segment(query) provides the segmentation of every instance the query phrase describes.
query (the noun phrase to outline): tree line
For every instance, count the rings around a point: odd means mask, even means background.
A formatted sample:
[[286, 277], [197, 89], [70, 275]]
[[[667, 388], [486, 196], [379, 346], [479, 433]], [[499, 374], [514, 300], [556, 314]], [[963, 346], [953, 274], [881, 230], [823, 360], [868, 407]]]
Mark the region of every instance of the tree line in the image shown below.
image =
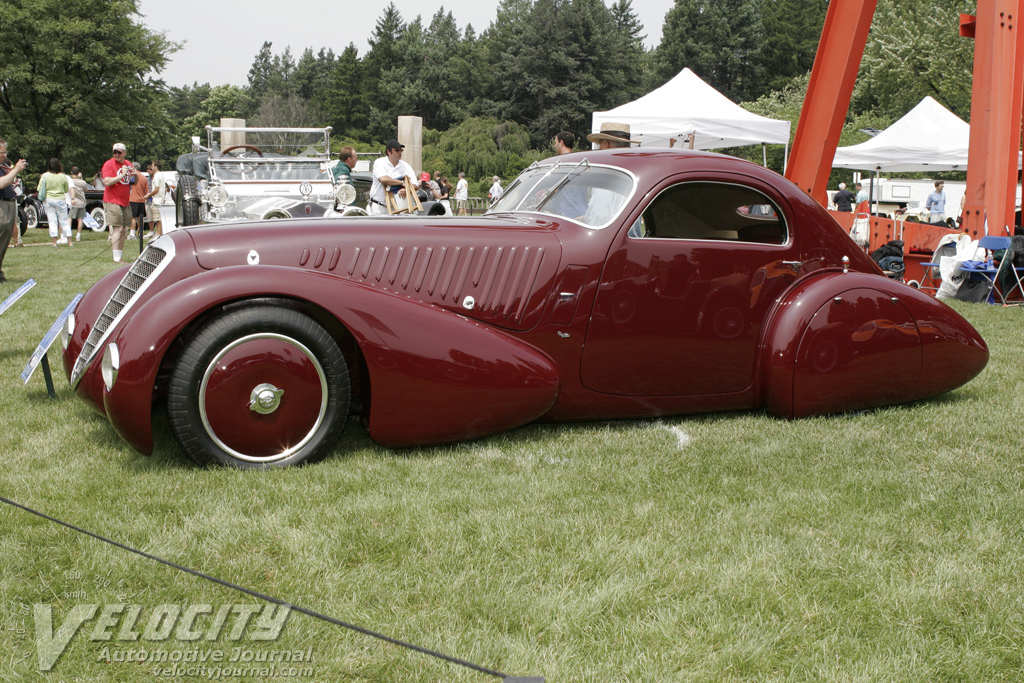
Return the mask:
[[[479, 35], [472, 26], [459, 26], [452, 12], [440, 7], [431, 17], [404, 18], [392, 3], [382, 10], [363, 55], [354, 44], [305, 48], [298, 57], [268, 41], [254, 57], [245, 86], [202, 83], [168, 88], [159, 73], [179, 46], [143, 25], [135, 0], [6, 0], [0, 30], [0, 135], [8, 139], [12, 158], [27, 157], [38, 171], [51, 155], [81, 166], [86, 175], [100, 167], [115, 139], [127, 143], [131, 159], [159, 159], [167, 163], [189, 148], [189, 139], [224, 117], [244, 118], [253, 126], [333, 126], [335, 145], [351, 144], [361, 151], [378, 151], [394, 133], [398, 115], [420, 115], [424, 122], [424, 164], [452, 176], [461, 170], [474, 179], [498, 175], [508, 179], [534, 160], [549, 156], [552, 135], [565, 128], [585, 137], [592, 112], [614, 108], [656, 88], [687, 67], [731, 99], [760, 114], [797, 122], [827, 7], [827, 0], [677, 0], [665, 16], [660, 44], [650, 49], [630, 0], [499, 0], [496, 19]], [[864, 141], [863, 128], [885, 128], [929, 94], [967, 121], [969, 114], [973, 41], [957, 36], [957, 14], [974, 10], [970, 0], [879, 0], [841, 145]], [[782, 151], [772, 155], [769, 165], [781, 171]]]

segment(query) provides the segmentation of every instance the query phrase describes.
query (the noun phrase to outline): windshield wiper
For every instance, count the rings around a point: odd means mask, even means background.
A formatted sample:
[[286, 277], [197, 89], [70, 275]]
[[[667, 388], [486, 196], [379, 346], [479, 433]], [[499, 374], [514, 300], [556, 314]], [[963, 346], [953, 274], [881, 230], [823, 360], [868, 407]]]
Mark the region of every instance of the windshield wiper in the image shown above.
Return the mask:
[[[589, 169], [589, 160], [585, 158], [574, 167], [567, 172], [565, 176], [558, 181], [548, 192], [546, 198], [535, 208], [538, 212], [542, 210], [545, 205], [557, 194], [558, 190], [566, 184], [572, 177], [580, 175], [583, 171]], [[556, 164], [547, 175], [554, 171], [558, 164]]]

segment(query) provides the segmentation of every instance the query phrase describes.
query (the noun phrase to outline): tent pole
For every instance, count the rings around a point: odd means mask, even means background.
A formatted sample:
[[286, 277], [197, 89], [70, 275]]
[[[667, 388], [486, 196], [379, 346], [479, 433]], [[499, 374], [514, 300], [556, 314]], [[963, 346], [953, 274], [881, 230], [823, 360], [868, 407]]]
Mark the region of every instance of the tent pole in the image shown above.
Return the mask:
[[870, 178], [869, 185], [869, 204], [870, 208], [869, 211], [873, 216], [877, 211], [877, 207], [875, 199], [874, 191], [875, 179], [878, 174], [878, 169], [877, 167]]
[[766, 169], [767, 168], [766, 147], [766, 143], [762, 143], [763, 161], [763, 165]]
[[784, 155], [783, 174], [784, 176], [788, 166], [788, 141], [784, 147]]

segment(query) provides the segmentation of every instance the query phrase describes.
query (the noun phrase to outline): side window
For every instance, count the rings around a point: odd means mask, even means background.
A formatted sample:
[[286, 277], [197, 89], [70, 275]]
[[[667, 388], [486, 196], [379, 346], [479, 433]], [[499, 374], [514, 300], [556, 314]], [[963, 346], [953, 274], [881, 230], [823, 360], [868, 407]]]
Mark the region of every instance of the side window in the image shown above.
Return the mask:
[[630, 237], [734, 241], [781, 245], [787, 241], [787, 233], [785, 222], [780, 211], [766, 196], [755, 190], [741, 185], [706, 182], [687, 182], [665, 189], [646, 209], [638, 223], [630, 233]]

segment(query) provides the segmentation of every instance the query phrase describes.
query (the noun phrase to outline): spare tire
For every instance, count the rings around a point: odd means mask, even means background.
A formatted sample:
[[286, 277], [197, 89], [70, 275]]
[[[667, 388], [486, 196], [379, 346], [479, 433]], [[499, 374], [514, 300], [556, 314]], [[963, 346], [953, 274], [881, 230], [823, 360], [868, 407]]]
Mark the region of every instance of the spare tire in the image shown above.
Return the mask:
[[175, 202], [176, 208], [176, 226], [185, 227], [196, 225], [200, 222], [200, 204], [198, 182], [194, 176], [188, 175], [181, 175], [178, 180]]

